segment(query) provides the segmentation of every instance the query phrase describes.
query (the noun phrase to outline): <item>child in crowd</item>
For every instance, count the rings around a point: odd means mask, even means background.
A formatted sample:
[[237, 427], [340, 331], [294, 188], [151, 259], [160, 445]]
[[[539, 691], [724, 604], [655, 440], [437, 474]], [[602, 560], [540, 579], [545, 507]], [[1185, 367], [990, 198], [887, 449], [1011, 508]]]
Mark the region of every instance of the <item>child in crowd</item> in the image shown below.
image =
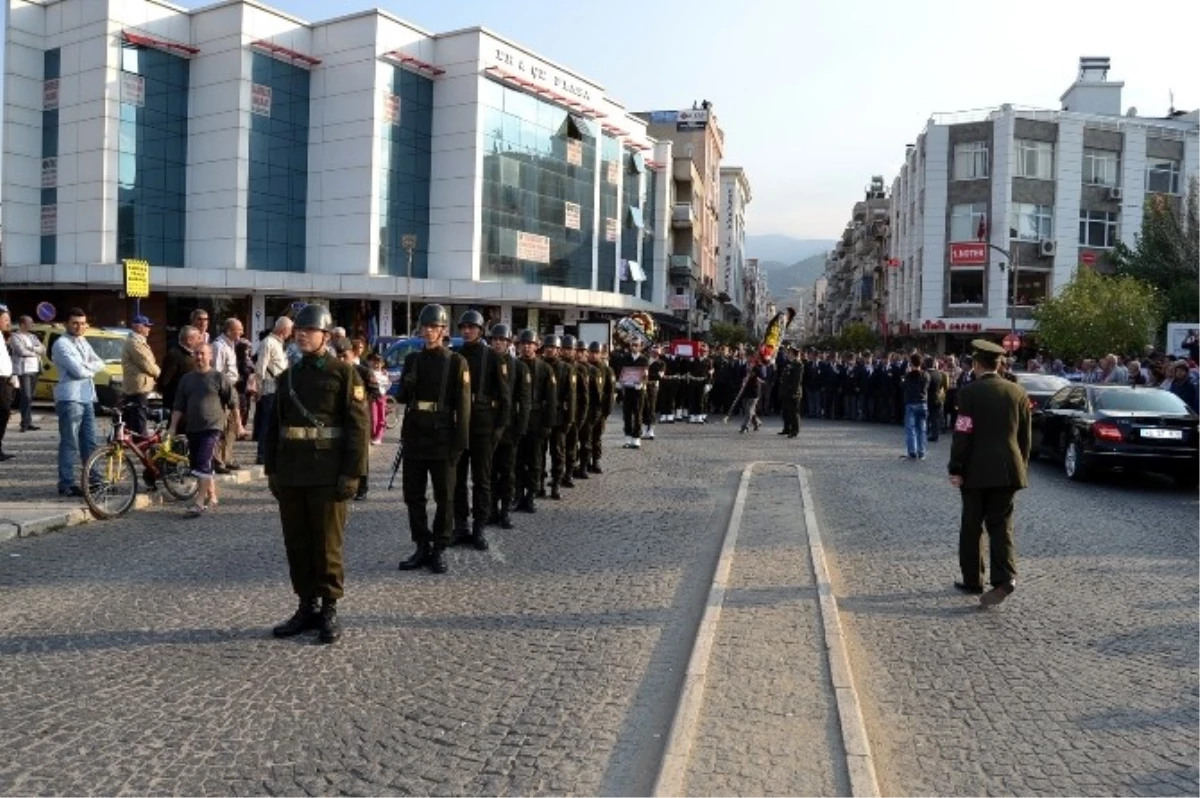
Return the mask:
[[374, 379], [374, 389], [368, 384], [368, 394], [371, 401], [370, 405], [372, 426], [371, 425], [372, 445], [378, 445], [383, 443], [383, 437], [386, 430], [386, 396], [390, 383], [383, 356], [377, 353], [371, 355], [368, 359], [368, 364]]

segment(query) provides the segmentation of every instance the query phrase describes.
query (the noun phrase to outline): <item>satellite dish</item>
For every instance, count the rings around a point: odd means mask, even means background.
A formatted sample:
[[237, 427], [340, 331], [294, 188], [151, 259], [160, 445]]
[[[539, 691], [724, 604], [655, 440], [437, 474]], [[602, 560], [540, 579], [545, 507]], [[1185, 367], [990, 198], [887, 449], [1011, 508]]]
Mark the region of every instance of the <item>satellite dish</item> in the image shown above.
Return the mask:
[[1137, 108], [1134, 106], [1130, 106], [1126, 113], [1126, 117], [1133, 117], [1137, 116]]

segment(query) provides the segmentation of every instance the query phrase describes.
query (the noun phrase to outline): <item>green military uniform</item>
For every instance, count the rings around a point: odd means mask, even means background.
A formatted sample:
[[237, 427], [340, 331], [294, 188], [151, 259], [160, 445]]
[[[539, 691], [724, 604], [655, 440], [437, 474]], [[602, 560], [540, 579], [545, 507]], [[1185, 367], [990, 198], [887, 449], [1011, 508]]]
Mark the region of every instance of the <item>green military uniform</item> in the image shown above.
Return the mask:
[[[574, 475], [575, 479], [587, 479], [592, 471], [594, 440], [597, 428], [603, 429], [601, 418], [605, 388], [606, 374], [598, 364], [585, 360], [577, 364], [588, 376], [587, 388], [588, 396], [588, 415], [586, 423], [581, 426], [579, 434], [579, 452]], [[579, 357], [588, 358], [586, 354], [580, 352]]]
[[[568, 429], [566, 441], [566, 473], [561, 484], [566, 487], [574, 487], [572, 476], [580, 467], [580, 443], [586, 435], [590, 435], [591, 407], [590, 403], [593, 375], [590, 365], [577, 360], [570, 364], [575, 377], [576, 405], [575, 424]], [[576, 358], [580, 351], [576, 348]]]
[[798, 435], [800, 419], [799, 411], [802, 394], [802, 385], [804, 370], [804, 363], [795, 358], [796, 350], [792, 348], [786, 368], [780, 378], [779, 391], [781, 411], [784, 428], [782, 433], [794, 438]]
[[558, 403], [557, 381], [552, 366], [545, 361], [535, 356], [527, 359], [522, 359], [530, 376], [529, 415], [528, 425], [524, 436], [519, 441], [516, 467], [517, 475], [518, 498], [516, 509], [535, 513], [535, 497], [543, 485], [545, 469], [546, 443], [556, 422]]
[[548, 441], [550, 465], [550, 499], [560, 499], [559, 487], [567, 477], [567, 440], [576, 420], [578, 411], [577, 403], [576, 374], [572, 364], [558, 357], [557, 352], [553, 352], [547, 356], [546, 361], [554, 371], [558, 397], [553, 426]]
[[346, 519], [346, 502], [356, 494], [358, 483], [367, 473], [370, 427], [365, 399], [365, 387], [354, 367], [324, 352], [302, 356], [300, 362], [284, 371], [278, 379], [279, 391], [272, 418], [268, 423], [265, 469], [273, 493], [278, 501], [292, 587], [301, 599], [337, 599], [343, 597], [343, 542]]
[[[948, 469], [950, 475], [961, 477], [962, 509], [959, 550], [963, 589], [978, 593], [983, 584], [984, 566], [980, 549], [981, 536], [985, 527], [989, 537], [991, 585], [1010, 593], [1016, 576], [1013, 517], [1015, 491], [1027, 486], [1027, 468], [1031, 445], [1030, 399], [1021, 387], [989, 371], [958, 391], [958, 411]], [[984, 340], [972, 341], [978, 356], [1002, 356], [1003, 348]]]
[[507, 357], [507, 389], [510, 409], [508, 420], [494, 453], [493, 464], [492, 500], [496, 519], [502, 528], [508, 529], [512, 527], [510, 513], [515, 491], [515, 472], [518, 443], [524, 437], [529, 423], [530, 405], [531, 377], [526, 363], [518, 358]]
[[594, 367], [598, 370], [597, 389], [599, 409], [595, 415], [595, 422], [592, 426], [589, 458], [584, 464], [585, 469], [593, 473], [602, 473], [600, 462], [603, 452], [602, 441], [607, 425], [607, 420], [612, 412], [616, 397], [616, 375], [614, 369], [602, 357]]

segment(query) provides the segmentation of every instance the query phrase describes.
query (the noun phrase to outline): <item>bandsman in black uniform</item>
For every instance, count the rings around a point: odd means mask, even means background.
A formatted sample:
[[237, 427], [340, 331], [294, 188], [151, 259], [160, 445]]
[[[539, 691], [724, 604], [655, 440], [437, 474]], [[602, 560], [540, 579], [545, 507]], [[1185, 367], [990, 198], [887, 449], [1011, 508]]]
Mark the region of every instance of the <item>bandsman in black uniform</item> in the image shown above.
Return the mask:
[[787, 362], [784, 370], [779, 377], [779, 391], [781, 411], [783, 422], [783, 429], [779, 434], [794, 438], [799, 434], [800, 409], [803, 391], [804, 363], [799, 358], [799, 349], [790, 346], [787, 350]]
[[278, 376], [279, 398], [268, 422], [264, 465], [270, 491], [278, 502], [292, 588], [299, 598], [299, 607], [290, 619], [272, 629], [276, 637], [290, 637], [317, 628], [319, 642], [330, 645], [342, 636], [335, 605], [343, 595], [343, 545], [347, 508], [367, 470], [370, 433], [364, 386], [354, 368], [325, 351], [333, 321], [326, 307], [313, 304], [300, 309], [295, 319], [295, 337], [302, 359]]
[[608, 353], [607, 346], [594, 341], [589, 347], [588, 353], [593, 367], [596, 371], [595, 404], [589, 449], [584, 467], [587, 472], [598, 474], [602, 473], [600, 462], [603, 452], [602, 439], [615, 402], [616, 386], [615, 373], [607, 361]]
[[[471, 417], [471, 378], [466, 361], [443, 343], [449, 321], [448, 313], [442, 305], [426, 305], [418, 315], [419, 333], [425, 348], [406, 357], [398, 398], [406, 407], [401, 429], [403, 497], [407, 507], [411, 538], [417, 547], [413, 555], [399, 563], [399, 570], [412, 570], [427, 566], [433, 573], [445, 573], [447, 569], [444, 552], [451, 543], [457, 461], [469, 444], [469, 425]], [[429, 527], [425, 489], [431, 481], [435, 504], [434, 526]]]
[[656, 344], [650, 347], [648, 358], [648, 367], [642, 416], [644, 429], [642, 436], [644, 440], [655, 440], [654, 426], [658, 416], [659, 399], [660, 389], [665, 371], [665, 363], [661, 357], [661, 348]]
[[566, 350], [565, 339], [569, 339], [573, 352], [574, 338], [567, 336], [547, 335], [543, 341], [542, 356], [554, 372], [557, 392], [557, 404], [548, 445], [550, 457], [550, 487], [549, 498], [556, 500], [562, 499], [559, 488], [568, 475], [567, 442], [576, 417], [577, 409], [576, 401], [575, 372], [571, 363], [561, 355]]
[[530, 397], [531, 377], [526, 364], [509, 351], [512, 343], [509, 325], [497, 324], [491, 329], [489, 337], [493, 350], [506, 362], [508, 379], [506, 387], [509, 397], [510, 413], [494, 454], [492, 492], [493, 514], [491, 520], [505, 530], [513, 527], [510, 513], [515, 491], [515, 474], [518, 443], [526, 433], [530, 412]]
[[706, 391], [711, 374], [711, 363], [702, 351], [697, 351], [695, 356], [689, 361], [687, 376], [687, 397], [686, 404], [689, 423], [698, 424], [705, 423], [704, 405], [706, 398]]
[[649, 378], [650, 362], [641, 351], [642, 343], [634, 341], [629, 344], [629, 356], [623, 365], [627, 368], [638, 369], [642, 375], [640, 379], [622, 384], [622, 405], [625, 440], [624, 448], [640, 449], [643, 432], [643, 421], [645, 417], [646, 386]]
[[[479, 551], [487, 550], [488, 544], [484, 533], [491, 507], [492, 465], [495, 448], [504, 434], [510, 411], [508, 388], [508, 364], [483, 341], [484, 321], [479, 311], [469, 310], [461, 315], [458, 326], [464, 342], [459, 353], [466, 361], [470, 370], [471, 402], [470, 437], [468, 450], [459, 458], [455, 486], [455, 528], [454, 545], [467, 542]], [[469, 473], [471, 481], [470, 505], [468, 501], [467, 483]], [[468, 508], [472, 519], [469, 531], [467, 526]]]
[[[962, 503], [959, 550], [962, 581], [954, 586], [967, 593], [980, 594], [983, 606], [997, 605], [1015, 590], [1016, 571], [1013, 529], [1014, 498], [1017, 490], [1027, 487], [1027, 469], [1031, 448], [1031, 419], [1029, 398], [1024, 389], [997, 374], [998, 363], [1004, 354], [1004, 349], [988, 340], [972, 340], [974, 381], [958, 391], [958, 408], [948, 469], [951, 484], [961, 489]], [[991, 590], [984, 593], [984, 565], [980, 549], [981, 538], [985, 527], [989, 538]]]
[[535, 496], [543, 488], [547, 440], [555, 424], [558, 401], [557, 381], [553, 369], [548, 363], [537, 356], [538, 342], [536, 332], [526, 329], [520, 333], [517, 346], [521, 360], [530, 376], [529, 415], [526, 431], [519, 441], [516, 465], [518, 493], [515, 510], [532, 513], [536, 511]]

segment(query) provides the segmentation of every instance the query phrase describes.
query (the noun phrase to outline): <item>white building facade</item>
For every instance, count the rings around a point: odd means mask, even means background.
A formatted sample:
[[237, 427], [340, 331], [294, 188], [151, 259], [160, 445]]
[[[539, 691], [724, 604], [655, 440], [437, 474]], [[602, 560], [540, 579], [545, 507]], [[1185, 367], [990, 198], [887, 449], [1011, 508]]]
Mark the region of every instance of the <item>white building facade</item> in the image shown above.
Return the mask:
[[1080, 267], [1108, 269], [1107, 257], [1119, 239], [1131, 245], [1140, 229], [1147, 195], [1158, 194], [1181, 209], [1189, 179], [1200, 171], [1200, 120], [1196, 112], [1157, 118], [1138, 116], [1134, 108], [1121, 113], [1121, 83], [1107, 81], [1108, 59], [1081, 59], [1080, 77], [1062, 97], [1062, 110], [1024, 109], [1009, 105], [978, 112], [935, 115], [907, 152], [904, 166], [892, 185], [885, 301], [891, 334], [938, 336], [943, 346], [950, 338], [1033, 329], [1032, 311], [1041, 300], [1062, 290]]
[[150, 262], [152, 291], [171, 324], [187, 308], [217, 297], [258, 331], [297, 301], [331, 301], [338, 319], [384, 334], [405, 329], [407, 300], [488, 309], [489, 320], [544, 329], [598, 312], [658, 311], [666, 306], [670, 219], [670, 144], [646, 136], [646, 123], [631, 115], [598, 84], [481, 28], [432, 34], [382, 11], [367, 11], [313, 24], [250, 0], [234, 0], [191, 11], [154, 0], [7, 0], [4, 100], [3, 205], [5, 260], [0, 286], [10, 300], [58, 298], [61, 303], [121, 290], [125, 258]]
[[745, 269], [746, 209], [752, 198], [751, 188], [743, 167], [720, 167], [719, 214], [719, 253], [716, 288], [719, 300], [723, 294], [722, 312], [724, 321], [740, 320], [745, 308], [745, 287], [742, 279]]

